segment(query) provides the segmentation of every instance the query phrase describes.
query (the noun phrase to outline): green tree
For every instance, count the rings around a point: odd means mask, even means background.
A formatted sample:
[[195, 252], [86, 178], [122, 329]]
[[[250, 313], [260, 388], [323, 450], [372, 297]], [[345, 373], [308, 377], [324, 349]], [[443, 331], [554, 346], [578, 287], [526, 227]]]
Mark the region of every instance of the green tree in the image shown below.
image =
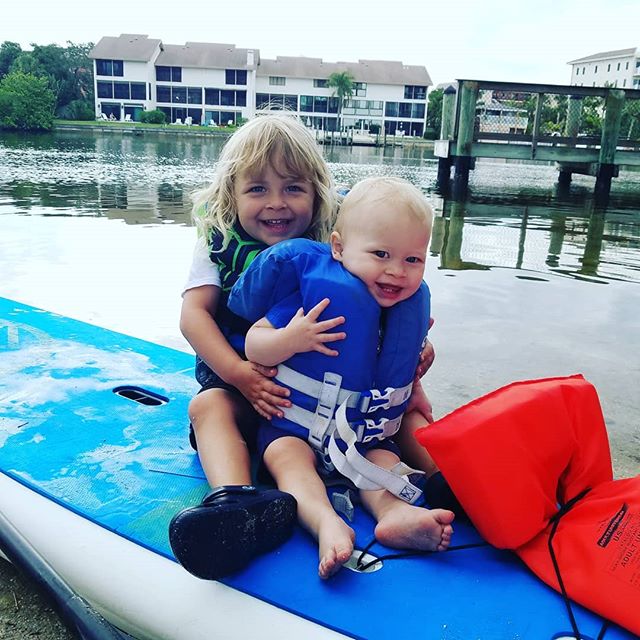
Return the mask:
[[434, 89], [429, 93], [426, 120], [427, 131], [425, 131], [425, 138], [427, 133], [429, 133], [430, 137], [437, 138], [440, 136], [442, 117], [442, 106], [444, 90], [442, 89]]
[[19, 130], [48, 130], [52, 128], [54, 116], [55, 98], [45, 78], [40, 78], [33, 75], [20, 72], [11, 72], [0, 81], [0, 128]]
[[341, 123], [342, 110], [345, 99], [349, 99], [353, 96], [354, 82], [354, 78], [348, 70], [343, 72], [335, 72], [330, 75], [327, 80], [327, 87], [333, 89], [332, 95], [338, 97], [338, 103], [337, 118], [339, 125], [339, 129], [342, 130], [342, 121]]
[[0, 45], [0, 79], [9, 73], [15, 60], [22, 52], [21, 46], [17, 43], [6, 41]]
[[31, 44], [33, 50], [20, 52], [14, 59], [10, 70], [45, 78], [54, 94], [56, 102], [55, 112], [60, 118], [81, 119], [90, 112], [92, 119], [94, 114], [93, 81], [93, 65], [89, 57], [89, 53], [93, 47], [93, 43], [77, 44], [67, 41], [67, 46]]

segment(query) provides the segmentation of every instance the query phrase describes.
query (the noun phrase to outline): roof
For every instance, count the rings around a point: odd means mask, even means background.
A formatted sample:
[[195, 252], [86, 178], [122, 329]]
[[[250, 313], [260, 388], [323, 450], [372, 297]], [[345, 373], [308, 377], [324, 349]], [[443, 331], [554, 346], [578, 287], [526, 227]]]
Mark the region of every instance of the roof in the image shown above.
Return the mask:
[[350, 72], [356, 82], [365, 82], [378, 84], [401, 85], [419, 85], [430, 86], [432, 82], [425, 66], [405, 65], [399, 61], [360, 60], [356, 62], [325, 62], [319, 58], [279, 56], [274, 60], [262, 59], [257, 70], [257, 76], [282, 76], [286, 77], [326, 79], [334, 72]]
[[161, 40], [157, 39], [149, 39], [148, 35], [134, 34], [122, 34], [118, 37], [105, 36], [94, 47], [89, 55], [90, 58], [99, 59], [119, 59], [137, 62], [146, 62], [151, 60], [158, 47], [162, 46]]
[[254, 52], [255, 62], [259, 63], [259, 49], [249, 49], [237, 48], [232, 44], [204, 43], [196, 42], [188, 42], [184, 45], [164, 45], [163, 50], [156, 61], [156, 65], [212, 69], [233, 68], [247, 69], [247, 55], [250, 50]]
[[567, 64], [573, 64], [596, 61], [606, 59], [628, 57], [634, 56], [636, 54], [637, 48], [633, 48], [602, 52], [567, 62]]

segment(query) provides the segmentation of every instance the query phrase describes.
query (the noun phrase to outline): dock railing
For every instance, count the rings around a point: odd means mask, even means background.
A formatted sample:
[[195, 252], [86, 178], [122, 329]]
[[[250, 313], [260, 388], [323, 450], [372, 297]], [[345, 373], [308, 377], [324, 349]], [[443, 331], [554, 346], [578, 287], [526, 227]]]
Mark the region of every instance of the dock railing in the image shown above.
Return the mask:
[[454, 170], [453, 185], [454, 194], [466, 192], [469, 173], [474, 167], [476, 158], [498, 158], [558, 162], [560, 184], [569, 184], [573, 172], [596, 176], [595, 193], [608, 196], [612, 178], [617, 176], [620, 164], [640, 166], [640, 90], [610, 87], [588, 87], [466, 80], [457, 80], [457, 89], [452, 86], [446, 89], [443, 96], [440, 139], [435, 142], [434, 153], [439, 159], [438, 185], [448, 189], [452, 166]]

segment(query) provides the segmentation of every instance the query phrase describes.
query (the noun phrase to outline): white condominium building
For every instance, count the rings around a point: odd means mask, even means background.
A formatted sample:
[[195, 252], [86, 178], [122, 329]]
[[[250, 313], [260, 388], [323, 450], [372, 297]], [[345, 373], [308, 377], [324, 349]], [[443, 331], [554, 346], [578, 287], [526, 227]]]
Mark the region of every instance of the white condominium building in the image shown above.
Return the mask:
[[568, 62], [571, 67], [570, 85], [593, 87], [604, 86], [640, 89], [640, 51], [636, 48], [625, 49], [605, 52], [595, 54]]
[[326, 81], [333, 72], [349, 72], [353, 78], [353, 96], [344, 103], [341, 114], [342, 126], [362, 131], [376, 130], [420, 136], [424, 133], [428, 88], [432, 83], [426, 67], [404, 65], [400, 62], [366, 60], [330, 63], [317, 58], [279, 56], [274, 60], [261, 59], [258, 49], [240, 49], [231, 44], [197, 43], [188, 42], [184, 45], [170, 45], [144, 35], [124, 34], [117, 37], [103, 37], [89, 55], [94, 61], [95, 103], [96, 117], [103, 115], [120, 120], [139, 120], [142, 110], [161, 109], [169, 122], [189, 122], [193, 124], [234, 124], [267, 109], [286, 109], [298, 115], [310, 127], [325, 130], [337, 130], [338, 100]]

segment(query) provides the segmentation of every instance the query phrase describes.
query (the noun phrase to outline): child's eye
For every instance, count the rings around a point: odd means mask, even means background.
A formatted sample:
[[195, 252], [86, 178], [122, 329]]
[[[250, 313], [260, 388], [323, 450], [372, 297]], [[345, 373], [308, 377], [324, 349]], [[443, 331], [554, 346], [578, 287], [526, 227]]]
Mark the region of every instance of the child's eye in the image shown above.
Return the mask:
[[251, 193], [260, 193], [264, 191], [265, 190], [263, 186], [259, 185], [255, 185], [250, 187], [249, 186], [248, 192]]
[[413, 264], [416, 263], [420, 263], [421, 261], [422, 260], [418, 257], [414, 256], [411, 256], [407, 258], [406, 261]]
[[389, 256], [388, 252], [387, 252], [383, 250], [377, 250], [373, 251], [373, 253], [376, 257], [381, 258], [385, 258]]
[[303, 192], [304, 190], [301, 185], [293, 184], [295, 185], [290, 185], [287, 187], [287, 191], [294, 192]]

